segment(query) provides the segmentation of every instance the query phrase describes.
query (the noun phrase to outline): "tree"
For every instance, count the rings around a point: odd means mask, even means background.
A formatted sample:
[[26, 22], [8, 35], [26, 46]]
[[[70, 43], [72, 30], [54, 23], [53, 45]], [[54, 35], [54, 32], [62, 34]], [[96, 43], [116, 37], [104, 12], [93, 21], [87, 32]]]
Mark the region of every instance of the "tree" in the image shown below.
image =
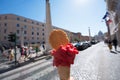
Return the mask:
[[16, 40], [16, 34], [12, 34], [14, 33], [8, 35], [8, 41], [11, 42], [15, 42]]

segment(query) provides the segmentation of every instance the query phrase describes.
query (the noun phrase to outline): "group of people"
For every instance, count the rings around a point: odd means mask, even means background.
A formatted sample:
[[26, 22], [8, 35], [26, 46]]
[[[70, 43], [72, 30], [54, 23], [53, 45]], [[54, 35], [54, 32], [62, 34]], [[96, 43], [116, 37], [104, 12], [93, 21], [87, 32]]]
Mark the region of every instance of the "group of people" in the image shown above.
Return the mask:
[[[42, 49], [45, 50], [45, 45], [43, 44], [40, 46], [35, 46], [33, 47], [31, 46], [27, 48], [28, 47], [21, 47], [20, 50], [21, 56], [20, 57], [20, 61], [21, 59], [25, 61], [29, 58], [36, 57], [37, 57], [38, 54], [39, 56], [38, 51], [39, 53]], [[42, 47], [42, 48], [41, 49], [41, 47]]]
[[[26, 60], [34, 55], [34, 57], [36, 57], [39, 51], [40, 53], [41, 50], [45, 50], [45, 45], [40, 45], [42, 46], [37, 46], [31, 47], [33, 46], [27, 47], [23, 46], [19, 48], [16, 47], [17, 53], [21, 53], [20, 54], [18, 61], [22, 61], [20, 60], [25, 61], [26, 61]], [[10, 49], [3, 51], [3, 56], [5, 56], [9, 61], [13, 61], [15, 56], [15, 54], [14, 56], [15, 51], [14, 47], [11, 47]], [[18, 50], [19, 50], [19, 51], [18, 52]]]

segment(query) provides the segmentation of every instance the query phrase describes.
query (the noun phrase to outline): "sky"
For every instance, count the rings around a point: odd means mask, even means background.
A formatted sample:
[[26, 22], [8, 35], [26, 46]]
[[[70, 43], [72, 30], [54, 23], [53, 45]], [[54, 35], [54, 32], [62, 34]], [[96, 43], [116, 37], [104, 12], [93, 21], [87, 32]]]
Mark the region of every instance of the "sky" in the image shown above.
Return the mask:
[[[62, 28], [75, 33], [79, 32], [83, 35], [88, 36], [89, 34], [88, 30], [90, 27], [91, 36], [97, 35], [99, 31], [102, 31], [103, 33], [107, 31], [107, 26], [106, 28], [105, 22], [102, 22], [102, 19], [106, 12], [106, 4], [104, 0], [50, 0], [50, 4], [51, 14], [52, 25], [57, 27]], [[46, 20], [46, 14], [45, 10], [46, 8], [45, 1], [47, 0], [0, 0], [0, 14], [8, 14], [10, 13], [25, 17], [36, 20], [41, 22], [45, 22]]]

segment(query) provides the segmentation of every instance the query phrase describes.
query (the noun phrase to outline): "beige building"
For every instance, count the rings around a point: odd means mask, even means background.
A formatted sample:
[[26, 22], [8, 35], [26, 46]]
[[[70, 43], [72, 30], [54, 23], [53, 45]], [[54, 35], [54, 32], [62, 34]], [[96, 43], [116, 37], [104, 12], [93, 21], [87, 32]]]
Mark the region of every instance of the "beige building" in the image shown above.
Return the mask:
[[[13, 14], [3, 14], [1, 15], [0, 16], [0, 42], [4, 42], [7, 43], [8, 41], [8, 35], [11, 33], [16, 33], [17, 37], [17, 44], [21, 45], [25, 44], [23, 45], [27, 44], [25, 45], [30, 44], [40, 44], [46, 41], [45, 38], [46, 38], [45, 35], [46, 35], [45, 28], [45, 23], [40, 22], [35, 20], [20, 16]], [[81, 33], [74, 33], [64, 29], [61, 30], [64, 30], [66, 32], [71, 42], [75, 40], [76, 39], [80, 39], [81, 37]], [[55, 26], [51, 26], [55, 29], [62, 29]]]
[[17, 37], [17, 44], [22, 44], [21, 42], [22, 40], [24, 44], [33, 43], [31, 44], [37, 43], [41, 43], [45, 41], [45, 32], [44, 34], [45, 28], [44, 30], [45, 25], [44, 23], [34, 20], [20, 16], [12, 14], [2, 14], [4, 15], [0, 15], [0, 41], [3, 42], [8, 42], [8, 35], [11, 33], [16, 33]]
[[120, 33], [120, 0], [104, 0], [106, 1], [107, 9], [110, 15], [109, 16], [112, 21], [112, 23], [110, 25], [110, 30], [112, 38], [112, 39], [116, 36], [118, 40], [119, 45], [120, 47], [120, 35], [119, 37]]

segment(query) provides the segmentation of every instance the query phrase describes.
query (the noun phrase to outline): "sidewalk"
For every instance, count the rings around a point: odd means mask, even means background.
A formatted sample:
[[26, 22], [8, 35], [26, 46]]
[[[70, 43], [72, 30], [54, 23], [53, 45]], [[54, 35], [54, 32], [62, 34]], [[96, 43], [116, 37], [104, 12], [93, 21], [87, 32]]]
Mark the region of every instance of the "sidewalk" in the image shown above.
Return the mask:
[[26, 60], [25, 61], [23, 60], [19, 62], [17, 61], [15, 65], [15, 60], [11, 61], [10, 61], [6, 58], [5, 58], [0, 55], [0, 74], [6, 72], [8, 72], [9, 71], [17, 68], [31, 63], [42, 59], [48, 59], [52, 57], [47, 53], [47, 54], [42, 52], [38, 52], [38, 54], [34, 54], [30, 57], [32, 58], [29, 58]]

